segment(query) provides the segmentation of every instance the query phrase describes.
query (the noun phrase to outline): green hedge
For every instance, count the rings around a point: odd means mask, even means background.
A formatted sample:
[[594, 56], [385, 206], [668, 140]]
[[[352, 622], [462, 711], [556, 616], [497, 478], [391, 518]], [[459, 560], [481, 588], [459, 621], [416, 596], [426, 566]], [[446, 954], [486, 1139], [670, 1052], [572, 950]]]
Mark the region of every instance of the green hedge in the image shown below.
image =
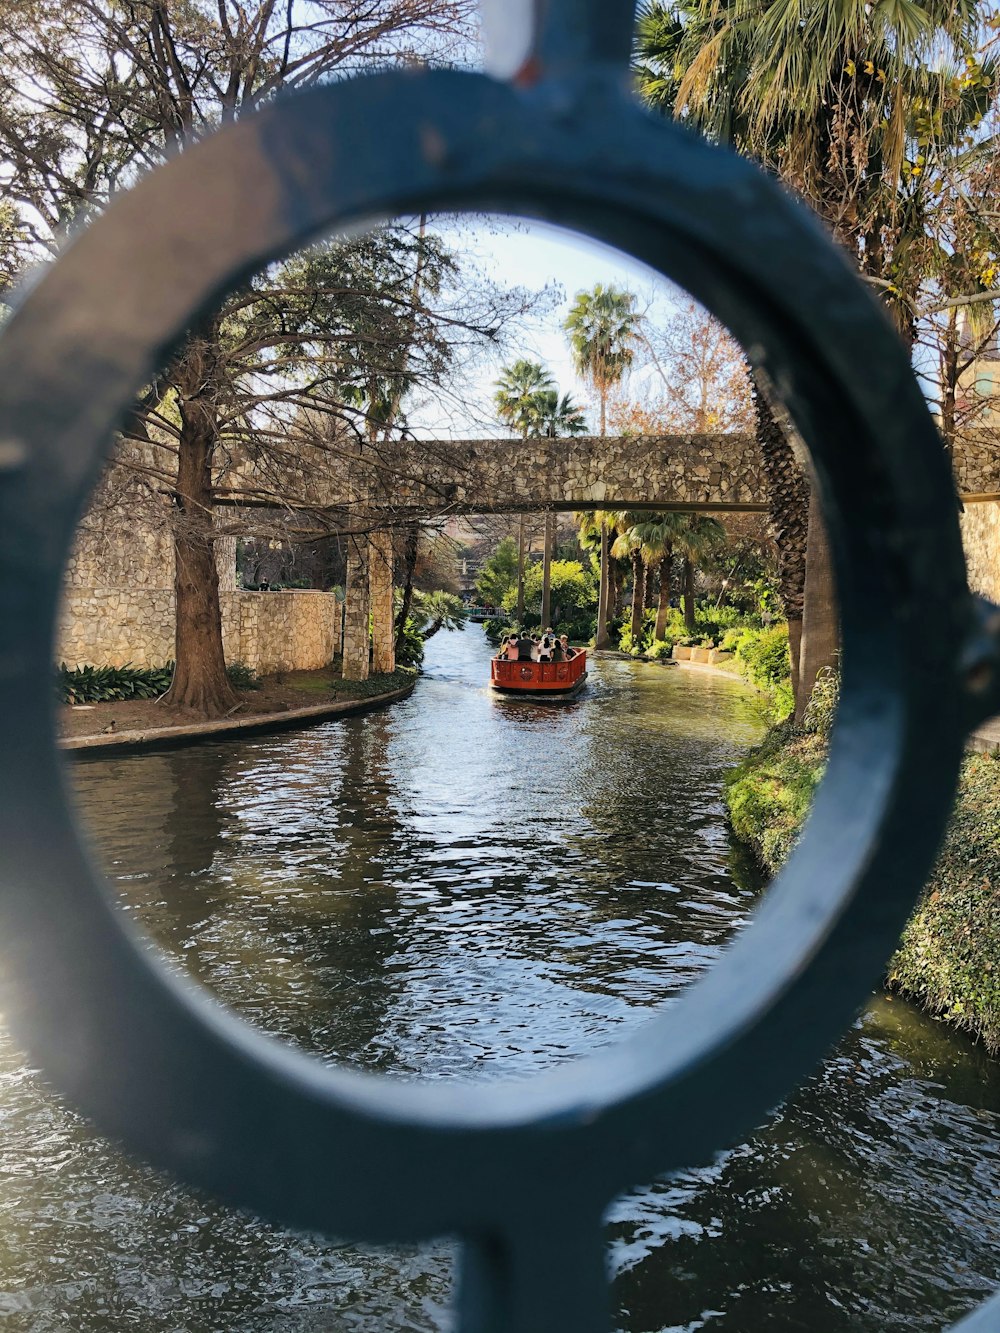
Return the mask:
[[920, 1002], [928, 1010], [981, 1039], [992, 1054], [1000, 1053], [1000, 756], [994, 753], [968, 756], [964, 765], [957, 803], [936, 868], [886, 973], [889, 986]]
[[774, 874], [787, 858], [797, 838], [826, 765], [826, 740], [819, 734], [798, 732], [787, 722], [773, 728], [762, 743], [725, 777], [725, 794], [732, 827], [739, 838], [750, 846], [764, 869]]
[[[1000, 754], [970, 755], [964, 763], [957, 802], [942, 849], [927, 886], [887, 968], [886, 985], [981, 1040], [991, 1053], [1000, 1053]], [[782, 723], [726, 777], [726, 797], [734, 832], [751, 848], [765, 869], [774, 874], [792, 850], [826, 766], [828, 733], [836, 702], [836, 681], [832, 678], [820, 684], [801, 728]]]

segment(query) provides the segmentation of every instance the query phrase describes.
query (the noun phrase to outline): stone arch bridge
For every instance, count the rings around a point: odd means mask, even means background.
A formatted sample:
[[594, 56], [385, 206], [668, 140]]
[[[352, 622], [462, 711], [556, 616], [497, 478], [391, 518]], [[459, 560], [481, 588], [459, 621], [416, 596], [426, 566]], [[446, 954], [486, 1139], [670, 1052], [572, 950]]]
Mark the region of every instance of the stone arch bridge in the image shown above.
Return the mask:
[[[335, 468], [328, 451], [304, 467], [303, 507], [343, 514], [346, 529], [356, 529], [349, 549], [344, 638], [344, 674], [358, 679], [368, 675], [368, 624], [371, 617], [374, 671], [393, 670], [392, 529], [407, 521], [468, 513], [637, 508], [725, 513], [758, 513], [767, 510], [767, 485], [761, 457], [752, 435], [720, 434], [593, 438], [394, 441], [386, 445], [338, 448]], [[966, 501], [1000, 501], [1000, 457], [992, 434], [981, 442], [966, 441], [953, 461], [957, 489]], [[242, 469], [237, 489], [253, 503], [272, 504], [274, 492]]]

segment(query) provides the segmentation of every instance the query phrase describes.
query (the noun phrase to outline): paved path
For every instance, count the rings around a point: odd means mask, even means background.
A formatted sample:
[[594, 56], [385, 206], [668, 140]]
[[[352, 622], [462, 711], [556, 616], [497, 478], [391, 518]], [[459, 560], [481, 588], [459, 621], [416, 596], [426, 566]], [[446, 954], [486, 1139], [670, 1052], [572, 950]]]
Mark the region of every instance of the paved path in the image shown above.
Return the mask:
[[236, 720], [225, 720], [136, 731], [122, 731], [111, 735], [101, 734], [59, 739], [60, 750], [85, 753], [125, 752], [154, 748], [171, 748], [209, 739], [224, 739], [240, 734], [258, 734], [311, 725], [336, 717], [365, 712], [407, 697], [414, 689], [415, 679], [401, 688], [387, 693], [277, 713], [258, 714]]
[[967, 748], [979, 751], [991, 751], [1000, 747], [1000, 715], [982, 724], [968, 737]]

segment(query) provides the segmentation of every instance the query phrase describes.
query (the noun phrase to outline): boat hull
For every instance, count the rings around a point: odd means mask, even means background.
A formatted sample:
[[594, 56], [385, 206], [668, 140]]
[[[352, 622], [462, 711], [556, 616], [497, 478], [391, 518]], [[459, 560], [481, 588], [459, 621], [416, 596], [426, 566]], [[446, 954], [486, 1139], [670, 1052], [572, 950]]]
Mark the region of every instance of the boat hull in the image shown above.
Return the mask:
[[491, 663], [491, 687], [501, 693], [537, 699], [566, 697], [579, 692], [587, 682], [586, 651], [580, 650], [569, 662], [543, 663], [527, 661], [512, 661], [494, 658]]

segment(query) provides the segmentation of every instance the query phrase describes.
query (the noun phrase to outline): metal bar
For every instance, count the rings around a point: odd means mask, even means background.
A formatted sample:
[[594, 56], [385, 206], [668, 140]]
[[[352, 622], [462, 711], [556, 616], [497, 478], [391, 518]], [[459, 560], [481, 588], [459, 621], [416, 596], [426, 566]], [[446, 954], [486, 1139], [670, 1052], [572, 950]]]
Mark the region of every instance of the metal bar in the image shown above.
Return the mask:
[[460, 1260], [457, 1311], [461, 1333], [607, 1333], [610, 1312], [609, 1288], [600, 1217], [585, 1209], [581, 1215], [567, 1199], [554, 1199], [551, 1215], [522, 1216], [509, 1236], [473, 1237], [464, 1243]]
[[627, 70], [632, 50], [636, 0], [481, 0], [487, 71], [495, 76], [526, 84], [537, 83], [542, 77], [565, 68], [612, 65]]
[[[702, 1162], [748, 1131], [820, 1061], [876, 984], [938, 851], [970, 724], [1000, 704], [1000, 613], [969, 598], [948, 462], [903, 348], [846, 259], [782, 190], [753, 166], [637, 111], [622, 80], [631, 8], [621, 0], [553, 0], [536, 6], [538, 70], [558, 72], [558, 87], [525, 90], [473, 75], [434, 70], [336, 82], [268, 107], [149, 175], [76, 239], [0, 330], [0, 679], [18, 703], [0, 730], [0, 941], [4, 942], [5, 1007], [13, 1032], [54, 1083], [105, 1130], [197, 1186], [288, 1224], [380, 1242], [456, 1233], [469, 1238], [462, 1285], [463, 1333], [597, 1333], [608, 1312], [598, 1212], [616, 1194], [655, 1175]], [[392, 1080], [322, 1065], [253, 1031], [169, 972], [112, 906], [74, 825], [55, 750], [50, 670], [61, 574], [85, 500], [123, 411], [187, 328], [248, 274], [317, 236], [371, 217], [445, 210], [518, 213], [578, 228], [679, 281], [735, 334], [781, 395], [812, 454], [842, 595], [844, 684], [827, 774], [798, 847], [748, 927], [713, 968], [674, 1004], [618, 1045], [522, 1082], [486, 1086]]]
[[535, 59], [540, 70], [550, 74], [563, 68], [611, 65], [627, 71], [632, 50], [636, 5], [636, 0], [536, 0]]

